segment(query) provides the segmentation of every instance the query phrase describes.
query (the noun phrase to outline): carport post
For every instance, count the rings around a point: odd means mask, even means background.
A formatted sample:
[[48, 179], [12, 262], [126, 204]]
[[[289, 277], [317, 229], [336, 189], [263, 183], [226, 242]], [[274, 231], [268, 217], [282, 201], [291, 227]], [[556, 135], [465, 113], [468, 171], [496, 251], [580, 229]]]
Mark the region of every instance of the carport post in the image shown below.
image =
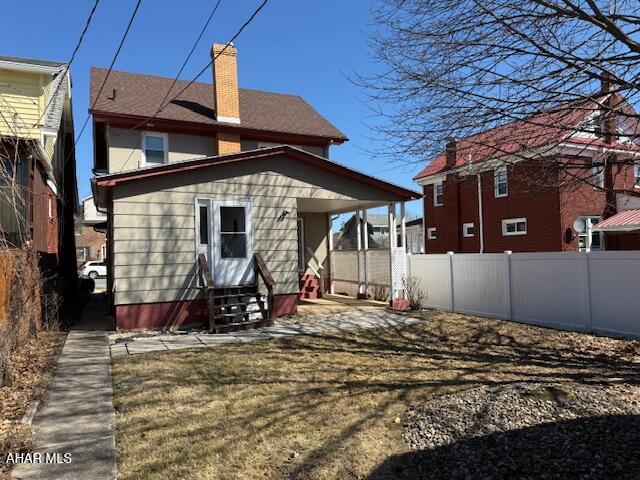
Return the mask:
[[329, 290], [330, 294], [334, 294], [334, 283], [333, 276], [334, 278], [332, 259], [334, 247], [333, 240], [333, 230], [332, 215], [330, 211], [327, 215], [328, 229], [327, 237], [328, 247], [327, 267], [328, 271], [329, 285]]
[[363, 211], [363, 220], [364, 232], [363, 236], [364, 252], [363, 257], [364, 279], [364, 298], [367, 299], [368, 297], [368, 257], [367, 259], [368, 251], [368, 226], [367, 211], [366, 207]]
[[356, 299], [360, 296], [362, 288], [360, 278], [361, 280], [361, 271], [360, 258], [362, 246], [362, 242], [361, 233], [362, 232], [361, 225], [361, 211], [359, 206], [356, 210], [355, 218], [356, 222], [357, 248], [357, 290]]
[[396, 292], [394, 288], [394, 280], [393, 251], [396, 241], [396, 227], [395, 204], [391, 202], [388, 206], [388, 214], [389, 236], [389, 265], [390, 269], [389, 274], [389, 293], [391, 305], [393, 305], [393, 301], [396, 300]]
[[401, 229], [401, 233], [400, 237], [401, 241], [401, 245], [400, 246], [404, 247], [406, 251], [406, 224], [405, 207], [405, 203], [404, 201], [400, 203]]

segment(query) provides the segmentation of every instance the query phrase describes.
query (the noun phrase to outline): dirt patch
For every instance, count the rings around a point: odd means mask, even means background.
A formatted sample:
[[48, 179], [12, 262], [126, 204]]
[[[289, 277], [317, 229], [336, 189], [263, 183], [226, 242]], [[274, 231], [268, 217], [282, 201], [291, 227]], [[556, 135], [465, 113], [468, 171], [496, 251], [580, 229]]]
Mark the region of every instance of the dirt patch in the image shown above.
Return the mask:
[[496, 387], [517, 383], [553, 383], [555, 390], [538, 394], [559, 396], [573, 385], [635, 386], [640, 378], [639, 343], [557, 331], [508, 322], [435, 312], [424, 312], [424, 323], [403, 329], [388, 328], [327, 335], [294, 337], [268, 342], [256, 342], [196, 350], [146, 354], [120, 358], [114, 362], [114, 383], [127, 383], [127, 388], [115, 389], [119, 475], [120, 480], [180, 478], [201, 479], [328, 479], [399, 478], [393, 466], [385, 468], [390, 460], [412, 453], [403, 438], [403, 419], [418, 406], [435, 397], [482, 387]]
[[9, 451], [15, 452], [28, 450], [31, 444], [32, 428], [20, 422], [30, 403], [39, 399], [44, 392], [42, 386], [43, 379], [47, 373], [51, 371], [62, 348], [67, 333], [57, 332], [40, 332], [36, 337], [29, 340], [16, 352], [11, 356], [11, 383], [0, 387], [0, 480], [3, 474], [7, 474], [4, 460]]

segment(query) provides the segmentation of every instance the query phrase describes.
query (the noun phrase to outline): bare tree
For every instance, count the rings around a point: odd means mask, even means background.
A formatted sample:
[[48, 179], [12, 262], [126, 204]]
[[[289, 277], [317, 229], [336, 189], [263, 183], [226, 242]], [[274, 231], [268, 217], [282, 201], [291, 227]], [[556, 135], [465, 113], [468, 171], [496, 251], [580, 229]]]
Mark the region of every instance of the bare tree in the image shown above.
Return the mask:
[[[376, 76], [358, 76], [357, 81], [368, 90], [368, 102], [379, 116], [374, 126], [383, 142], [378, 151], [408, 161], [423, 162], [437, 157], [449, 137], [464, 139], [461, 153], [473, 162], [479, 150], [494, 158], [506, 153], [516, 158], [527, 150], [527, 159], [537, 158], [546, 167], [530, 179], [531, 187], [549, 185], [551, 176], [562, 185], [589, 182], [596, 188], [613, 189], [614, 181], [601, 186], [594, 180], [600, 173], [593, 165], [606, 169], [609, 177], [616, 175], [613, 164], [629, 164], [635, 158], [628, 152], [637, 138], [639, 118], [632, 106], [640, 89], [640, 9], [637, 1], [618, 0], [388, 0], [374, 6], [370, 50], [382, 68]], [[589, 163], [578, 159], [579, 155], [558, 162], [556, 147], [569, 136], [581, 133], [590, 139], [582, 148], [597, 144], [602, 134], [610, 144], [612, 136], [629, 147], [614, 155], [607, 151]], [[616, 189], [634, 194], [632, 179]], [[492, 136], [476, 134], [515, 121], [509, 127], [495, 130]]]

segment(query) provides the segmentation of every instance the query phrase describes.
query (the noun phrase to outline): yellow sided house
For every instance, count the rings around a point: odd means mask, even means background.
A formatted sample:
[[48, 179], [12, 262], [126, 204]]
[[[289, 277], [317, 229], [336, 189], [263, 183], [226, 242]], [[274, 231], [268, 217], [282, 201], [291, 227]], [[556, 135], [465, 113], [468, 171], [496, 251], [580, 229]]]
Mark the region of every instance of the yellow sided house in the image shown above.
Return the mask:
[[22, 247], [29, 241], [38, 255], [41, 268], [47, 271], [49, 277], [62, 274], [70, 283], [75, 277], [75, 255], [73, 225], [73, 216], [78, 207], [75, 167], [74, 138], [71, 97], [71, 80], [68, 65], [64, 63], [4, 56], [0, 56], [0, 228], [4, 239], [12, 247]]
[[[330, 161], [329, 148], [348, 139], [299, 96], [240, 89], [237, 84], [236, 49], [232, 46], [213, 45], [213, 83], [194, 83], [182, 92], [187, 83], [170, 79], [112, 71], [99, 98], [95, 98], [106, 73], [101, 69], [92, 69], [91, 88], [92, 94], [96, 176], [92, 181], [96, 206], [107, 212], [109, 277], [108, 284], [118, 328], [162, 327], [206, 323], [217, 332], [268, 324], [274, 316], [296, 313], [298, 299], [310, 285], [320, 286], [320, 292], [332, 289], [332, 247], [331, 214], [389, 205], [391, 231], [395, 231], [395, 204], [418, 198], [417, 193]], [[398, 299], [405, 251], [394, 239], [389, 248], [392, 299]], [[166, 94], [170, 102], [157, 114], [158, 108]]]

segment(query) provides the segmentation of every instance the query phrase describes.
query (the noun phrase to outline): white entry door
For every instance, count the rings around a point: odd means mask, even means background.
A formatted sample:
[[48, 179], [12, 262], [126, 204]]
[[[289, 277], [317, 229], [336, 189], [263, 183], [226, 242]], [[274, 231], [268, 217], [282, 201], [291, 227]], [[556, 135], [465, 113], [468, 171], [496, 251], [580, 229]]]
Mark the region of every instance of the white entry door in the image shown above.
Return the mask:
[[251, 205], [249, 200], [223, 199], [198, 199], [197, 204], [196, 222], [197, 254], [204, 253], [214, 276], [214, 285], [219, 286], [244, 285], [254, 283], [252, 232]]

